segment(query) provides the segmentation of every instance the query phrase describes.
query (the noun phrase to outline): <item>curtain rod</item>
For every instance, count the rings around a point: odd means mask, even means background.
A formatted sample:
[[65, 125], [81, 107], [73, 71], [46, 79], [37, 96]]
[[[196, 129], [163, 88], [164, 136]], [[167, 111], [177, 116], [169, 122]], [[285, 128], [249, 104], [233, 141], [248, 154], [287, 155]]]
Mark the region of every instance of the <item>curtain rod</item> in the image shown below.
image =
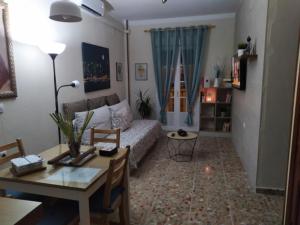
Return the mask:
[[[182, 28], [186, 29], [189, 28], [202, 27], [202, 26], [206, 27], [210, 29], [212, 29], [216, 27], [215, 25], [197, 25], [197, 26], [181, 27], [178, 28]], [[146, 32], [150, 32], [152, 30], [157, 30], [155, 29], [162, 30], [174, 30], [177, 28], [173, 28], [169, 27], [171, 28], [153, 28], [146, 30], [143, 31]]]

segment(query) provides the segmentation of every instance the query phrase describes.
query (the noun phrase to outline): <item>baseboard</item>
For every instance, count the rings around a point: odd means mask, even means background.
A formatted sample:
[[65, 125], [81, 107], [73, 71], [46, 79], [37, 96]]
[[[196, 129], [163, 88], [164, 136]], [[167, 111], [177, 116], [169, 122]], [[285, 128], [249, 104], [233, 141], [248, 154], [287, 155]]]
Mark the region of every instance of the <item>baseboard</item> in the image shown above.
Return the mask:
[[285, 196], [285, 190], [279, 189], [262, 188], [256, 188], [256, 193], [258, 193], [272, 195]]
[[199, 134], [199, 136], [210, 137], [223, 137], [227, 138], [231, 137], [231, 132], [228, 133], [224, 132], [216, 132], [204, 131], [200, 131]]

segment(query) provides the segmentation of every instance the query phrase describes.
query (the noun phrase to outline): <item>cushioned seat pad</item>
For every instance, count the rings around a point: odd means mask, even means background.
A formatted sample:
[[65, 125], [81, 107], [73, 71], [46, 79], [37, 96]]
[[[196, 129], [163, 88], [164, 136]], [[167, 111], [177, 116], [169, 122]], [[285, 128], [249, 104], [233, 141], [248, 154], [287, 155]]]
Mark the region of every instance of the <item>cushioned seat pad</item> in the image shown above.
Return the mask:
[[[103, 208], [104, 194], [104, 185], [103, 187], [99, 189], [96, 193], [91, 196], [90, 201], [90, 208], [91, 212], [97, 213], [98, 212], [107, 213], [111, 213], [114, 211], [111, 209], [107, 209]], [[124, 192], [124, 188], [122, 187], [116, 187], [111, 191], [110, 206], [111, 207], [111, 206], [118, 197], [119, 196]]]

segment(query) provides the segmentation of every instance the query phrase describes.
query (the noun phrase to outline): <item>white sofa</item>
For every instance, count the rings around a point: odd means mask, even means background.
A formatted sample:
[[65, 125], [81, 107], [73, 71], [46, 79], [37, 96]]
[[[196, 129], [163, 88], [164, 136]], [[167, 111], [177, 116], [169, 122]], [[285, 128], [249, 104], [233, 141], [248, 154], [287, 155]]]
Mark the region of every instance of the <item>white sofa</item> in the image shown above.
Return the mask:
[[[133, 120], [130, 127], [122, 132], [121, 133], [120, 143], [121, 147], [125, 147], [129, 145], [131, 150], [130, 155], [130, 168], [137, 168], [139, 163], [159, 138], [162, 130], [159, 122], [155, 120]], [[104, 96], [97, 98], [78, 101], [77, 102], [65, 103], [63, 105], [64, 115], [71, 115], [74, 119], [75, 112], [81, 112], [91, 110], [107, 105], [111, 106], [120, 102], [118, 96], [116, 94], [108, 96]], [[98, 143], [94, 146], [101, 147], [107, 147], [112, 144]]]
[[[121, 147], [125, 147], [129, 145], [131, 150], [130, 155], [130, 168], [137, 168], [138, 164], [147, 153], [161, 135], [161, 126], [159, 122], [155, 120], [134, 120], [129, 128], [121, 133], [120, 143]], [[113, 144], [98, 143], [94, 145], [97, 147], [107, 147]]]

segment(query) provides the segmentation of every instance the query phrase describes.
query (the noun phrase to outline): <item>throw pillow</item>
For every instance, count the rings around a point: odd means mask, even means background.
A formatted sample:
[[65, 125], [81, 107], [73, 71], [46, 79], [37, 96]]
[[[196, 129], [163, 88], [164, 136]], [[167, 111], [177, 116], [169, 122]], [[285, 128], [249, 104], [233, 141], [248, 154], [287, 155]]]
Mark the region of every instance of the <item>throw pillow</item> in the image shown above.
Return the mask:
[[96, 109], [100, 107], [102, 107], [106, 105], [105, 98], [103, 95], [102, 97], [100, 97], [89, 99], [87, 101], [88, 110], [92, 110]]
[[115, 104], [120, 103], [120, 102], [119, 98], [117, 94], [111, 94], [113, 95], [106, 96], [106, 104], [109, 106], [111, 106]]
[[87, 100], [82, 100], [78, 101], [69, 103], [64, 103], [63, 106], [63, 111], [65, 116], [69, 116], [70, 115], [72, 119], [75, 119], [75, 112], [83, 112], [87, 110], [88, 110], [87, 104]]
[[[93, 127], [97, 129], [111, 129], [110, 111], [109, 110], [108, 106], [105, 105], [105, 106], [98, 108], [94, 110], [94, 114], [86, 129], [83, 134], [82, 139], [82, 144], [90, 145], [90, 129]], [[75, 129], [80, 129], [82, 126], [87, 113], [87, 111], [85, 112], [79, 112], [75, 113]]]
[[131, 126], [131, 122], [133, 121], [133, 115], [130, 107], [127, 101], [128, 100], [123, 100], [123, 101], [119, 103], [109, 107], [111, 114], [112, 127], [115, 128], [120, 128], [122, 132], [123, 131], [127, 129]]

